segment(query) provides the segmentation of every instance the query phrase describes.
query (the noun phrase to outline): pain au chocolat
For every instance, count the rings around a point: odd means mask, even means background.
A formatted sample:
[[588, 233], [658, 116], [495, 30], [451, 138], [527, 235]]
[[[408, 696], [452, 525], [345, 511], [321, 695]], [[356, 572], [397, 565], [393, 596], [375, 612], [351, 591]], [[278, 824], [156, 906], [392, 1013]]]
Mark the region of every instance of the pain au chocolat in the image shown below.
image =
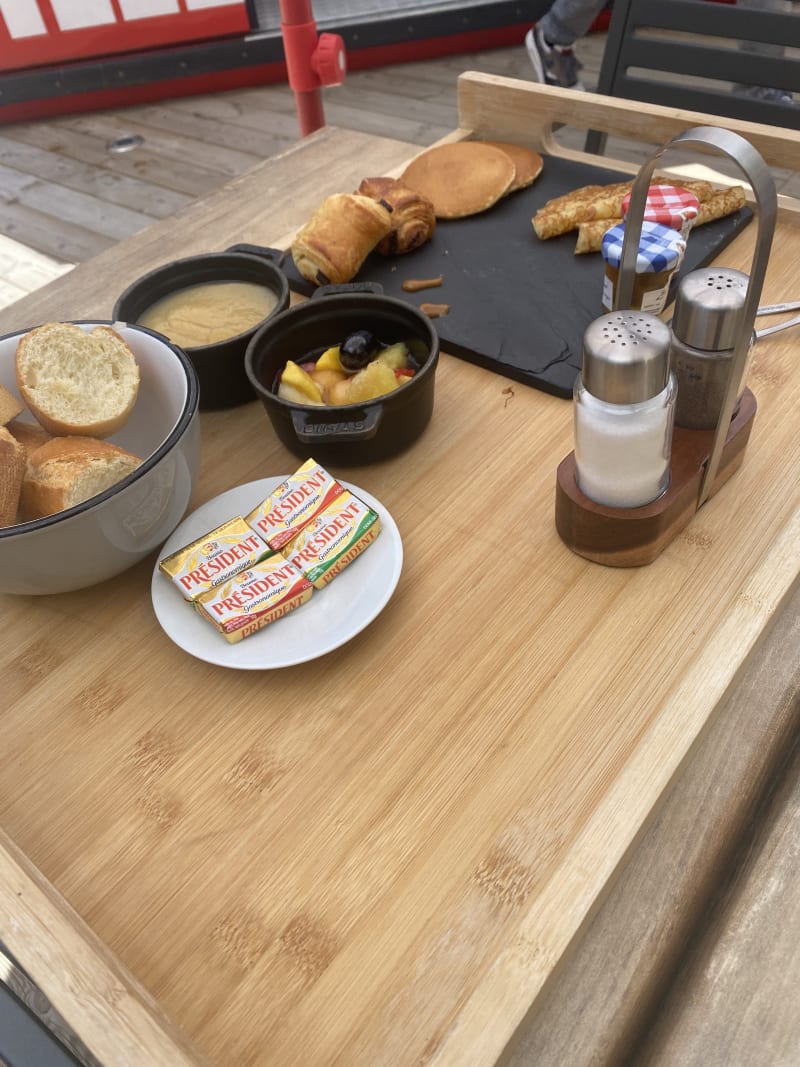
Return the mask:
[[427, 196], [410, 188], [400, 180], [389, 177], [364, 178], [357, 189], [358, 194], [367, 196], [385, 205], [391, 212], [391, 231], [377, 244], [377, 251], [384, 256], [408, 253], [431, 239], [435, 230], [436, 220], [434, 206]]
[[333, 194], [323, 201], [306, 224], [296, 234], [291, 245], [292, 257], [299, 273], [314, 285], [343, 284], [354, 278], [367, 256], [392, 229], [392, 213], [385, 205], [369, 197], [357, 194]]

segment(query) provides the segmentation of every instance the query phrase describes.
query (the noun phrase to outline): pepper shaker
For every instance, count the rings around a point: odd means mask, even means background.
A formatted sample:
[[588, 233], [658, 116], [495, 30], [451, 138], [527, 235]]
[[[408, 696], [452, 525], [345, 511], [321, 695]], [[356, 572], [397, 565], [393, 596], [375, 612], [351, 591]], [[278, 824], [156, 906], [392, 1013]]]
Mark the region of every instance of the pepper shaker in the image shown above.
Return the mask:
[[[749, 278], [742, 272], [728, 268], [708, 268], [694, 271], [684, 277], [678, 286], [672, 322], [671, 366], [679, 385], [675, 419], [677, 426], [689, 429], [714, 429], [717, 425], [732, 371], [733, 359], [739, 337], [745, 326], [745, 307]], [[750, 350], [735, 387], [737, 405], [744, 386], [755, 336], [751, 329]]]
[[614, 311], [593, 321], [585, 331], [582, 368], [574, 386], [575, 463], [579, 490], [593, 501], [613, 508], [631, 508], [650, 503], [668, 488], [672, 435], [677, 387], [670, 365], [671, 330], [662, 320], [647, 311]]

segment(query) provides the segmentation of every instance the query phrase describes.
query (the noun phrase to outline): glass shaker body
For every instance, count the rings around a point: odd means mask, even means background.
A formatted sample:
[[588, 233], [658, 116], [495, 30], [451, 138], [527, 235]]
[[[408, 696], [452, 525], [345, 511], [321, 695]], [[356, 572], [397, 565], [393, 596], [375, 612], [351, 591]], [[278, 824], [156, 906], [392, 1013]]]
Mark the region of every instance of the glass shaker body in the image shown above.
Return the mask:
[[[736, 347], [745, 328], [744, 315], [749, 279], [745, 273], [728, 268], [703, 268], [687, 274], [678, 286], [672, 323], [671, 366], [678, 380], [679, 392], [676, 413], [676, 425], [688, 429], [715, 429], [729, 384]], [[740, 379], [736, 384], [737, 404], [745, 385], [755, 336], [752, 332], [748, 357]]]
[[[730, 376], [735, 350], [709, 351], [691, 347], [674, 334], [671, 352], [671, 364], [680, 386], [679, 398], [676, 411], [676, 424], [686, 429], [715, 429], [721, 412]], [[749, 370], [755, 339], [755, 332], [752, 333], [747, 359], [736, 389], [737, 409]]]
[[677, 385], [669, 363], [671, 331], [661, 319], [645, 311], [634, 309], [609, 313], [593, 321], [584, 333], [582, 369], [574, 387], [573, 398], [576, 476], [578, 487], [589, 499], [612, 508], [635, 508], [654, 501], [668, 488]]
[[574, 386], [574, 439], [578, 486], [585, 495], [596, 502], [611, 507], [627, 508], [641, 506], [658, 498], [668, 487], [677, 384], [674, 374], [670, 373], [667, 384], [661, 392], [651, 398], [634, 403], [616, 404], [598, 398], [588, 391], [579, 375]]

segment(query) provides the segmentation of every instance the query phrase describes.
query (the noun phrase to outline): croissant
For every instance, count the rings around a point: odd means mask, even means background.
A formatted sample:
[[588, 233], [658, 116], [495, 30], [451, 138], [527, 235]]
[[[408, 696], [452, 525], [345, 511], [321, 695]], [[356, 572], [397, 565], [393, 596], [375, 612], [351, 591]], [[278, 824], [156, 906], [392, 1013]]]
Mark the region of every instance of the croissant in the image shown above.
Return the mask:
[[315, 285], [346, 283], [355, 277], [363, 262], [379, 241], [390, 232], [392, 225], [391, 214], [387, 207], [368, 197], [355, 194], [333, 194], [323, 201], [306, 224], [296, 233], [291, 246], [291, 253], [299, 273]]
[[386, 177], [364, 178], [358, 189], [358, 193], [372, 198], [386, 205], [392, 211], [392, 230], [378, 244], [377, 251], [385, 256], [409, 252], [428, 241], [433, 235], [436, 223], [435, 210], [432, 202], [425, 196], [411, 189], [399, 180]]

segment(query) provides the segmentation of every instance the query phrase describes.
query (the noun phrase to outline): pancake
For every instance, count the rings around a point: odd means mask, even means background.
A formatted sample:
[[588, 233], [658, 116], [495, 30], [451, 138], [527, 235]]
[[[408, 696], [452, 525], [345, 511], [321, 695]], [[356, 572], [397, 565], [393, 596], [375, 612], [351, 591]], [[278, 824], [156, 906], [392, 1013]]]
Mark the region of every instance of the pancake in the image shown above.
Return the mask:
[[503, 142], [484, 142], [505, 152], [509, 155], [515, 165], [516, 175], [511, 185], [506, 191], [506, 195], [517, 190], [531, 185], [543, 170], [543, 159], [540, 154], [531, 149], [511, 143]]
[[403, 172], [402, 180], [405, 184], [428, 198], [433, 204], [437, 218], [452, 219], [466, 217], [486, 210], [495, 204], [511, 186], [516, 176], [515, 164], [507, 152], [486, 143], [464, 141], [435, 146], [416, 157]]

